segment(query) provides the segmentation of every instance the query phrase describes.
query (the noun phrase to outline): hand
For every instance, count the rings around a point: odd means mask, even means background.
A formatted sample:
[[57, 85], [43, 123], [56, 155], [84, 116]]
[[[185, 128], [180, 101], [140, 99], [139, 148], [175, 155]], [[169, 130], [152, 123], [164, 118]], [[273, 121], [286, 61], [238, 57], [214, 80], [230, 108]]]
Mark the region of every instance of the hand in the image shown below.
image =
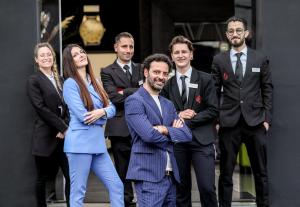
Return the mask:
[[97, 109], [86, 113], [85, 115], [84, 113], [85, 118], [84, 119], [84, 123], [89, 125], [91, 124], [100, 118], [105, 115], [105, 111], [102, 107], [101, 109]]
[[269, 123], [267, 122], [263, 122], [263, 126], [264, 126], [266, 131], [270, 130], [269, 129]]
[[57, 133], [56, 138], [63, 139], [64, 139], [65, 135], [64, 133], [58, 132], [58, 135]]
[[179, 114], [179, 117], [185, 119], [191, 119], [198, 113], [195, 113], [195, 111], [191, 109], [187, 109], [183, 111], [182, 110]]
[[172, 126], [172, 127], [177, 128], [179, 128], [183, 127], [183, 121], [180, 119], [176, 119], [178, 120], [174, 120]]
[[168, 135], [168, 130], [165, 126], [161, 125], [156, 125], [158, 126], [153, 126], [153, 128], [157, 130], [158, 131], [160, 131], [158, 132], [164, 135]]

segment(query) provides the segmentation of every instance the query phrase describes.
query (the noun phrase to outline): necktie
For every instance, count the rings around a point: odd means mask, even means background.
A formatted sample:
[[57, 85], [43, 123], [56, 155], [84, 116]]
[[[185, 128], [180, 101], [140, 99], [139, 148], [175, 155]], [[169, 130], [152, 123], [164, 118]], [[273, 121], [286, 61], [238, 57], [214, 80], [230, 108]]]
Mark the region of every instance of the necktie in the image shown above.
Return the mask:
[[131, 75], [129, 70], [129, 66], [128, 65], [124, 65], [123, 69], [126, 71], [127, 72], [125, 72], [127, 77], [130, 82], [131, 80]]
[[240, 59], [240, 58], [243, 53], [236, 53], [237, 59], [236, 65], [235, 72], [236, 79], [240, 82], [242, 81], [243, 77], [243, 68], [242, 63]]
[[185, 81], [186, 77], [185, 75], [181, 75], [180, 78], [182, 82], [182, 89], [181, 96], [182, 104], [185, 105], [187, 101], [187, 98], [186, 85]]

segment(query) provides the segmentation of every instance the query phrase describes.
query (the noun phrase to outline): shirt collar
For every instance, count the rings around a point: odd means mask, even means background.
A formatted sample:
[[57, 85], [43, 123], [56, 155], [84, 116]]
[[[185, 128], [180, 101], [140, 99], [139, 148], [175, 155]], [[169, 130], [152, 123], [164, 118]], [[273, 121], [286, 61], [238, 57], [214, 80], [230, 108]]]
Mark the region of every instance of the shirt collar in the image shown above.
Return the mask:
[[50, 75], [45, 73], [44, 73], [49, 79], [53, 79], [54, 77], [54, 73], [52, 71]]
[[190, 65], [190, 68], [183, 74], [179, 73], [177, 69], [176, 72], [176, 76], [178, 81], [180, 78], [180, 76], [185, 75], [189, 80], [191, 77], [192, 72], [192, 68]]
[[[231, 48], [230, 52], [230, 56], [233, 57], [238, 53], [239, 53], [239, 52], [235, 50], [232, 48]], [[248, 52], [247, 46], [240, 51], [240, 52], [244, 53], [242, 54], [245, 55], [247, 56], [247, 50]]]
[[117, 59], [117, 63], [124, 71], [123, 67], [126, 65], [128, 65], [130, 70], [131, 70], [131, 60], [126, 64], [120, 63], [122, 62], [118, 59], [120, 58]]

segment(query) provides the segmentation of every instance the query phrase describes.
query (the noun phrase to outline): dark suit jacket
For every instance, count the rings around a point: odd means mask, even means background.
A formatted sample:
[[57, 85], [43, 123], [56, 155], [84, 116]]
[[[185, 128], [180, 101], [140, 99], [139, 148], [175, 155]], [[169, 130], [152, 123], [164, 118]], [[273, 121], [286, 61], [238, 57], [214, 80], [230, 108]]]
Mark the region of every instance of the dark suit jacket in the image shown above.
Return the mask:
[[65, 132], [68, 127], [66, 123], [66, 107], [62, 99], [54, 86], [47, 76], [38, 70], [36, 73], [30, 76], [27, 82], [27, 94], [37, 114], [34, 124], [33, 136], [32, 147], [32, 154], [40, 156], [50, 156], [59, 144], [63, 144], [63, 140], [56, 138], [57, 132]]
[[[214, 76], [215, 82], [220, 99], [219, 103], [220, 111], [219, 119], [221, 127], [232, 127], [236, 125], [239, 119], [241, 114], [249, 126], [255, 126], [260, 124], [265, 121], [271, 124], [272, 114], [272, 102], [273, 88], [270, 69], [268, 60], [265, 56], [258, 52], [248, 48], [247, 55], [246, 70], [241, 85], [235, 77], [230, 58], [230, 51], [218, 54], [214, 57], [212, 65], [212, 72]], [[221, 89], [223, 86], [223, 94], [221, 97]]]
[[[125, 137], [129, 136], [129, 132], [124, 116], [124, 102], [127, 97], [135, 92], [143, 83], [143, 71], [140, 64], [132, 63], [132, 78], [131, 82], [127, 79], [126, 75], [121, 67], [117, 64], [117, 60], [113, 63], [105, 68], [101, 69], [101, 79], [103, 83], [104, 88], [108, 94], [109, 98], [116, 108], [116, 116], [111, 119], [109, 119], [106, 125], [105, 132], [105, 136], [116, 136]], [[123, 96], [117, 92], [123, 89]]]
[[[157, 105], [149, 93], [142, 86], [138, 91], [126, 99], [125, 106], [126, 119], [132, 138], [132, 147], [129, 165], [126, 178], [133, 180], [140, 180], [154, 182], [158, 182], [164, 179], [167, 162], [167, 151], [169, 154], [175, 179], [179, 182], [179, 174], [173, 150], [174, 143], [181, 142], [189, 142], [192, 138], [191, 132], [186, 125], [180, 128], [176, 128], [172, 127], [173, 121], [178, 118], [174, 105], [168, 100], [166, 98], [159, 96], [159, 100], [162, 108], [162, 116]], [[152, 127], [158, 125], [165, 125], [168, 129], [169, 135], [167, 136], [163, 135]]]
[[194, 110], [197, 114], [193, 119], [189, 120], [185, 120], [186, 123], [192, 131], [193, 139], [197, 140], [201, 144], [206, 145], [214, 142], [216, 138], [215, 122], [218, 114], [217, 108], [218, 106], [218, 101], [214, 84], [213, 80], [210, 74], [205, 73], [197, 70], [193, 68], [192, 70], [191, 79], [190, 83], [197, 85], [197, 88], [189, 87], [189, 94], [187, 106], [185, 108], [182, 104], [181, 98], [176, 78], [176, 76], [171, 77], [161, 92], [161, 95], [164, 96], [173, 102], [177, 111], [179, 112], [184, 110], [188, 108]]

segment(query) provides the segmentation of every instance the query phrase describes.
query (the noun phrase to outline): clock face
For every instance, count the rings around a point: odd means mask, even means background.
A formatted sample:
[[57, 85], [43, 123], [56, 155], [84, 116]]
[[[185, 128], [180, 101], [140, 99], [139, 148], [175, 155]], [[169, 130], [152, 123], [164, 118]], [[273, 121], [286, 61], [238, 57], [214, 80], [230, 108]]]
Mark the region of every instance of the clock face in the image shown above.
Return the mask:
[[79, 29], [80, 36], [81, 36], [83, 40], [85, 45], [99, 45], [100, 43], [100, 41], [104, 34], [105, 30], [105, 29], [100, 21], [100, 17], [98, 16], [84, 16], [84, 17]]

